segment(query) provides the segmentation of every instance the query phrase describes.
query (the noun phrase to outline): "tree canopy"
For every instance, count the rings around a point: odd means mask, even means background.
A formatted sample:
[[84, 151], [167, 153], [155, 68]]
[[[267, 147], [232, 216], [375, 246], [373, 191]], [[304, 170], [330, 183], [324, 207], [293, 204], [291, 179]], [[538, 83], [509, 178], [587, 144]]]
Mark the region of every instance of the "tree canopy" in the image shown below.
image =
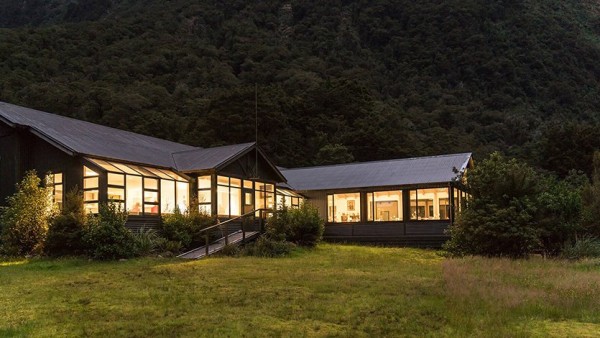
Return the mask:
[[600, 147], [598, 108], [600, 104], [600, 23], [598, 2], [567, 0], [452, 0], [442, 1], [376, 0], [318, 1], [158, 0], [78, 0], [27, 1], [5, 0], [0, 6], [0, 99], [0, 100], [203, 147], [254, 140], [254, 88], [258, 86], [259, 143], [282, 167], [328, 163], [333, 158], [360, 161], [455, 152], [472, 151], [482, 156], [497, 150], [528, 160], [531, 164], [566, 175], [571, 168], [591, 173], [591, 153]]

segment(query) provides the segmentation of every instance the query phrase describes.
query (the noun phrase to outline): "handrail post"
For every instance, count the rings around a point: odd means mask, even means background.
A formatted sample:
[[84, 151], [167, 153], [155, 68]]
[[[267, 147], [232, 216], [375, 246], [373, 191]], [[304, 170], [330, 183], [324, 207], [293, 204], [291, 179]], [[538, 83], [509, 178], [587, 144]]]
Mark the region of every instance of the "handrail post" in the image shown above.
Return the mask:
[[205, 249], [206, 257], [210, 256], [209, 255], [209, 236], [207, 231], [205, 234]]
[[244, 227], [245, 219], [246, 218], [242, 217], [241, 227], [242, 235], [242, 242], [246, 241], [245, 240], [245, 225]]
[[229, 243], [228, 238], [229, 235], [228, 230], [228, 223], [225, 223], [225, 245], [228, 245], [228, 241]]

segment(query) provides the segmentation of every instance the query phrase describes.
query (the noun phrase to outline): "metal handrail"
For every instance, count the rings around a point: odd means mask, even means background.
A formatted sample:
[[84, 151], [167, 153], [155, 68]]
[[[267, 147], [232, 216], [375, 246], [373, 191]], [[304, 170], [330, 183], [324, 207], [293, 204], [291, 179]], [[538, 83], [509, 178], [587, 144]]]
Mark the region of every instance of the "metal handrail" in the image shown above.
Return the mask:
[[231, 222], [235, 220], [240, 219], [249, 215], [255, 214], [256, 212], [271, 211], [273, 210], [271, 209], [262, 208], [260, 209], [256, 209], [245, 214], [218, 223], [212, 226], [200, 230], [200, 233], [211, 230], [223, 225], [224, 224]]
[[[224, 237], [225, 241], [225, 245], [229, 245], [229, 235], [228, 231], [227, 224], [231, 222], [245, 217], [253, 214], [254, 220], [256, 220], [256, 212], [259, 212], [261, 217], [260, 230], [262, 233], [263, 227], [262, 218], [263, 212], [272, 212], [272, 209], [260, 208], [262, 209], [257, 209], [236, 217], [227, 220], [216, 224], [212, 226], [200, 230], [200, 233], [205, 233], [205, 257], [209, 256], [209, 236], [208, 231], [218, 228], [222, 228], [223, 225], [225, 225], [225, 235]], [[241, 225], [242, 237], [242, 241], [245, 241], [246, 237], [243, 221]], [[191, 250], [193, 251], [197, 249]]]

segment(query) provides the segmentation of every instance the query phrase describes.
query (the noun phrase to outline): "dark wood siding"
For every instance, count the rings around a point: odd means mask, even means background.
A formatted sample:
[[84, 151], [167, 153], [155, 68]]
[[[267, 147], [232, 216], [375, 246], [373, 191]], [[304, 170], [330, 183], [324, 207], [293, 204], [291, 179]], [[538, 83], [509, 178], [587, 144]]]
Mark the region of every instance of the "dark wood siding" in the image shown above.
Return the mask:
[[320, 217], [325, 220], [327, 220], [327, 193], [323, 191], [303, 191], [301, 194], [307, 197], [306, 202], [314, 206], [318, 209]]
[[16, 130], [1, 122], [0, 123], [0, 205], [6, 205], [6, 198], [15, 192], [15, 184], [20, 181], [25, 170], [22, 153], [24, 133]]
[[[252, 150], [218, 171], [218, 174], [229, 175], [236, 177], [249, 178], [255, 178], [257, 175], [260, 180], [264, 180], [270, 182], [280, 182], [280, 178], [272, 168], [264, 157], [259, 153], [257, 158], [255, 150]], [[256, 159], [258, 160], [258, 171], [256, 175], [254, 171]]]
[[82, 185], [82, 167], [81, 160], [62, 151], [45, 141], [35, 135], [31, 134], [28, 130], [17, 128], [12, 128], [0, 122], [0, 205], [5, 205], [6, 201], [6, 197], [12, 195], [15, 191], [15, 184], [19, 182], [26, 171], [35, 169], [41, 179], [49, 172], [60, 172], [64, 174], [65, 191], [68, 191], [74, 187]]

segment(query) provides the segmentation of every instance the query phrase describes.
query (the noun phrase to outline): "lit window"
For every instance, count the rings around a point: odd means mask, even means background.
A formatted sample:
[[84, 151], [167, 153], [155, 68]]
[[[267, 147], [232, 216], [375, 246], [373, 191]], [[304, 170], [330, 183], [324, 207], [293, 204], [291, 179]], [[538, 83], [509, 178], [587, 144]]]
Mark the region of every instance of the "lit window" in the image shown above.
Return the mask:
[[450, 212], [449, 197], [449, 192], [448, 188], [433, 188], [429, 189], [419, 189], [410, 191], [411, 220], [440, 220], [449, 219]]
[[162, 179], [161, 182], [161, 189], [160, 193], [161, 199], [161, 208], [162, 213], [173, 213], [176, 209], [175, 186], [175, 182], [170, 180], [166, 180]]
[[361, 202], [360, 193], [347, 193], [341, 194], [328, 195], [328, 222], [360, 222], [361, 218], [360, 208]]
[[241, 187], [242, 183], [240, 179], [221, 176], [217, 176], [217, 211], [218, 215], [228, 217], [241, 215], [242, 205], [242, 196]]
[[61, 208], [62, 210], [64, 192], [63, 177], [62, 173], [56, 173], [52, 174], [48, 174], [47, 181], [51, 190], [52, 198], [52, 202], [56, 204], [60, 210]]
[[126, 208], [130, 215], [141, 215], [142, 213], [143, 196], [142, 181], [142, 177], [140, 176], [127, 175], [126, 180]]
[[399, 191], [388, 191], [369, 193], [367, 194], [368, 212], [368, 221], [398, 221], [402, 220], [402, 192], [398, 190]]
[[177, 205], [179, 209], [183, 212], [188, 210], [190, 198], [189, 200], [189, 184], [190, 183], [186, 182], [177, 181], [176, 184], [176, 195]]
[[93, 170], [86, 166], [83, 166], [84, 182], [84, 188], [83, 192], [84, 202], [84, 207], [87, 213], [98, 213], [99, 187], [98, 182], [98, 178], [99, 174]]
[[198, 199], [199, 211], [208, 215], [211, 215], [212, 211], [212, 192], [211, 188], [212, 184], [212, 177], [209, 175], [203, 176], [198, 177]]

